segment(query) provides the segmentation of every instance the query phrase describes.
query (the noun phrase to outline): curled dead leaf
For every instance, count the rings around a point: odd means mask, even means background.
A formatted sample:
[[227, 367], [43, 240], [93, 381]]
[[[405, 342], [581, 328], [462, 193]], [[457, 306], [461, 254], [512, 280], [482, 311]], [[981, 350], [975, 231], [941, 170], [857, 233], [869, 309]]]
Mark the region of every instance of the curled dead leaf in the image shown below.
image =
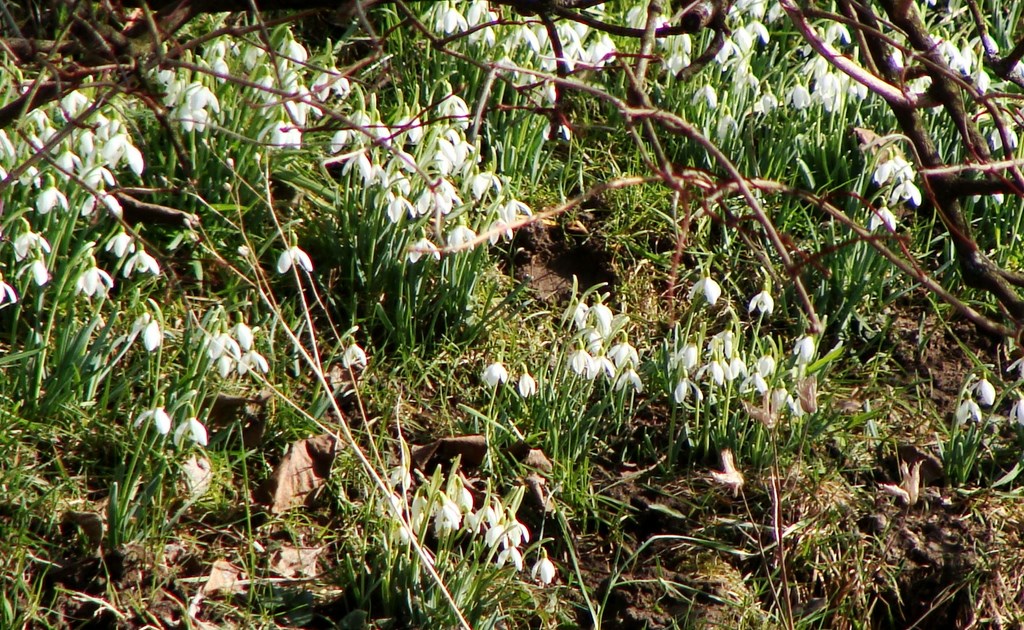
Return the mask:
[[541, 449], [532, 448], [524, 441], [520, 441], [509, 448], [509, 453], [518, 461], [527, 467], [540, 472], [547, 474], [551, 472], [553, 468], [552, 462], [546, 456]]
[[293, 579], [310, 578], [316, 577], [319, 573], [318, 559], [324, 550], [324, 546], [316, 547], [296, 547], [284, 544], [272, 554], [270, 566], [271, 570], [282, 577]]
[[801, 408], [807, 413], [813, 414], [818, 410], [817, 391], [817, 379], [816, 374], [802, 379], [797, 384], [797, 392]]
[[212, 468], [210, 461], [205, 457], [194, 455], [182, 464], [182, 475], [189, 500], [195, 500], [203, 496], [208, 491], [213, 479]]
[[487, 445], [485, 437], [481, 435], [466, 435], [439, 439], [427, 445], [415, 446], [411, 448], [411, 460], [416, 467], [427, 473], [432, 472], [437, 466], [450, 464], [456, 457], [460, 457], [460, 462], [463, 467], [472, 468], [479, 467], [483, 462], [487, 452]]
[[317, 489], [321, 487], [329, 475], [334, 460], [337, 454], [338, 441], [332, 434], [324, 434], [297, 441], [290, 446], [270, 477], [255, 493], [257, 500], [268, 505], [272, 513], [279, 514], [293, 508], [308, 504]]
[[63, 525], [72, 525], [77, 527], [85, 537], [90, 548], [98, 552], [102, 544], [104, 532], [104, 523], [102, 517], [98, 514], [91, 512], [68, 511], [63, 514], [62, 521]]
[[230, 595], [244, 592], [247, 583], [247, 579], [243, 571], [223, 558], [213, 563], [209, 576], [202, 589], [202, 593], [206, 596], [215, 595]]

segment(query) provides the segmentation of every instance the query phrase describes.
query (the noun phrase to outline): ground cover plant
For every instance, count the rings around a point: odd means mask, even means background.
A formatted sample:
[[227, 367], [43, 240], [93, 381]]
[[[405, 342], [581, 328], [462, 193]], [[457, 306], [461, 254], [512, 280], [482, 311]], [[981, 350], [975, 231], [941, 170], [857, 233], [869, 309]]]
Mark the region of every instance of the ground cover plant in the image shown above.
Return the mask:
[[627, 628], [808, 628], [1021, 627], [1024, 623], [1021, 477], [1024, 437], [1023, 275], [1024, 176], [1016, 152], [1022, 118], [1021, 9], [1004, 3], [967, 1], [603, 3], [585, 1], [360, 2], [192, 0], [121, 3], [28, 0], [0, 5], [0, 627]]

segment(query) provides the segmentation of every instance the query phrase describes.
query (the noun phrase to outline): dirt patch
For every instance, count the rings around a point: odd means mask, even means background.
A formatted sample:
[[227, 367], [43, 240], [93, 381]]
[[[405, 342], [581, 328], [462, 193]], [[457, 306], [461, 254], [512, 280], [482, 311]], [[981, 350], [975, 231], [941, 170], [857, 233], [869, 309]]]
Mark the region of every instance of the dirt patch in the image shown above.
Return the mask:
[[519, 231], [514, 242], [514, 277], [518, 280], [525, 282], [546, 302], [559, 302], [567, 300], [571, 295], [574, 279], [580, 290], [604, 283], [610, 291], [616, 287], [617, 277], [612, 267], [612, 258], [598, 237], [586, 234], [569, 234], [561, 226], [538, 223]]
[[967, 321], [956, 319], [944, 321], [933, 311], [911, 306], [903, 306], [894, 311], [890, 329], [893, 358], [897, 364], [903, 367], [911, 378], [919, 378], [929, 385], [928, 395], [942, 413], [950, 413], [956, 406], [959, 393], [965, 377], [975, 364], [964, 348], [969, 349], [986, 363], [997, 365], [1000, 340], [983, 334]]

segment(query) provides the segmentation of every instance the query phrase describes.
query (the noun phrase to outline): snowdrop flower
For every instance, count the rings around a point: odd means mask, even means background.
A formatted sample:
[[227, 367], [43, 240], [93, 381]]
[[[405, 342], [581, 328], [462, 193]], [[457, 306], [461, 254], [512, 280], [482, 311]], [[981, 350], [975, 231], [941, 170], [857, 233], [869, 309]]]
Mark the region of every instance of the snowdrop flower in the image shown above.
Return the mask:
[[453, 501], [445, 494], [441, 494], [438, 502], [435, 506], [433, 512], [435, 534], [440, 535], [458, 530], [461, 525], [463, 515], [457, 504]]
[[1010, 419], [1024, 428], [1024, 396], [1019, 396], [1012, 408], [1010, 414]]
[[59, 207], [66, 211], [69, 209], [68, 201], [65, 195], [54, 186], [51, 185], [38, 194], [36, 198], [35, 206], [38, 213], [43, 215], [47, 214], [56, 207]]
[[523, 373], [518, 380], [518, 391], [523, 398], [528, 398], [536, 394], [537, 390], [537, 381], [528, 373]]
[[18, 296], [17, 294], [11, 285], [4, 281], [2, 275], [0, 275], [0, 309], [8, 305], [18, 303]]
[[636, 393], [641, 393], [643, 390], [643, 384], [637, 372], [633, 368], [629, 368], [622, 372], [614, 383], [614, 390], [620, 390], [626, 387], [626, 385], [631, 385]]
[[702, 293], [710, 306], [714, 306], [721, 295], [722, 290], [719, 284], [714, 280], [709, 277], [704, 277], [691, 288], [688, 299], [693, 300], [698, 293]]
[[440, 252], [434, 244], [426, 238], [422, 238], [412, 244], [407, 255], [407, 261], [410, 263], [416, 263], [424, 256], [431, 256], [436, 260], [440, 260]]
[[798, 84], [791, 89], [787, 97], [787, 103], [793, 106], [795, 109], [800, 110], [804, 109], [810, 106], [811, 102], [811, 98], [810, 94], [805, 86]]
[[578, 329], [582, 329], [586, 327], [590, 307], [586, 304], [580, 301], [575, 308], [572, 315], [574, 323]]
[[266, 358], [261, 354], [254, 350], [249, 349], [238, 359], [237, 366], [238, 375], [243, 375], [249, 372], [261, 372], [265, 374], [269, 372], [269, 364]]
[[122, 259], [129, 253], [134, 253], [136, 249], [133, 238], [122, 231], [112, 237], [107, 243], [104, 249], [108, 252], [112, 252], [117, 258]]
[[996, 393], [994, 387], [987, 379], [983, 378], [974, 387], [974, 394], [978, 397], [978, 401], [981, 406], [990, 407], [995, 403]]
[[517, 547], [506, 547], [497, 556], [496, 562], [499, 567], [511, 562], [519, 572], [523, 569], [523, 558], [521, 553]]
[[890, 206], [900, 200], [908, 201], [915, 207], [920, 206], [922, 202], [922, 196], [920, 191], [914, 183], [909, 179], [905, 179], [897, 184], [890, 193], [889, 198]]
[[761, 315], [772, 315], [774, 308], [774, 300], [770, 293], [766, 290], [763, 290], [752, 298], [748, 305], [748, 313], [752, 313], [756, 309]]
[[796, 358], [797, 365], [801, 366], [805, 366], [810, 363], [814, 356], [815, 350], [815, 342], [813, 336], [807, 335], [798, 340], [794, 347], [793, 353]]
[[141, 248], [127, 260], [122, 271], [123, 277], [127, 278], [136, 270], [140, 273], [150, 273], [153, 275], [160, 275], [160, 267], [158, 261], [144, 250]]
[[492, 190], [496, 193], [500, 193], [502, 189], [502, 182], [493, 172], [481, 172], [473, 177], [470, 182], [471, 193], [474, 199], [478, 200], [482, 199], [487, 192]]
[[616, 373], [616, 369], [612, 361], [606, 356], [595, 356], [592, 358], [593, 376], [590, 378], [593, 378], [602, 373], [606, 378], [610, 379], [614, 377]]
[[695, 92], [691, 100], [691, 104], [695, 104], [702, 99], [706, 102], [709, 109], [715, 109], [718, 104], [718, 97], [716, 92], [713, 87], [706, 85]]
[[596, 375], [596, 367], [592, 356], [584, 349], [579, 349], [570, 356], [570, 367], [576, 374], [584, 376], [588, 378], [594, 378]]
[[692, 391], [697, 402], [703, 401], [703, 393], [697, 385], [688, 378], [682, 378], [676, 385], [673, 392], [673, 399], [677, 404], [681, 404], [687, 399], [690, 392]]
[[607, 336], [611, 331], [611, 326], [613, 318], [613, 313], [606, 305], [599, 303], [590, 308], [589, 314], [593, 316], [596, 330], [603, 336]]
[[1014, 361], [1007, 367], [1006, 372], [1011, 372], [1017, 369], [1019, 376], [1019, 378], [1024, 379], [1024, 355]]
[[688, 343], [681, 349], [674, 352], [670, 360], [670, 365], [675, 368], [681, 368], [690, 373], [697, 365], [699, 357], [699, 350], [695, 343]]
[[158, 432], [162, 435], [167, 435], [170, 431], [172, 420], [163, 407], [159, 407], [142, 412], [137, 418], [134, 424], [135, 429], [139, 427], [146, 421], [151, 419]]
[[251, 351], [254, 338], [252, 329], [248, 325], [243, 322], [238, 322], [232, 329], [232, 334], [237, 341], [241, 351]]
[[635, 367], [639, 365], [639, 358], [636, 348], [627, 342], [615, 344], [608, 352], [608, 355], [615, 364], [616, 368], [621, 369], [631, 366]]
[[193, 417], [180, 425], [176, 430], [173, 438], [175, 443], [180, 445], [186, 431], [188, 432], [191, 440], [201, 446], [206, 446], [208, 442], [208, 435], [205, 427], [197, 418]]
[[354, 343], [346, 348], [342, 358], [342, 364], [345, 369], [349, 369], [357, 367], [362, 369], [367, 367], [368, 359], [364, 350], [358, 344]]
[[132, 337], [136, 336], [141, 332], [145, 349], [151, 353], [157, 350], [161, 346], [163, 336], [158, 322], [148, 313], [145, 313], [133, 323]]
[[[44, 286], [51, 278], [44, 260], [40, 259], [36, 259], [28, 268], [32, 275], [34, 283], [38, 286]], [[23, 268], [22, 272], [19, 272], [19, 276], [24, 270]]]
[[141, 175], [145, 167], [144, 160], [142, 155], [138, 148], [133, 145], [126, 133], [120, 133], [109, 139], [104, 145], [101, 154], [111, 168], [116, 168], [122, 159], [126, 160], [131, 170], [137, 175]]
[[486, 385], [493, 388], [502, 383], [507, 382], [509, 375], [507, 370], [502, 363], [496, 362], [487, 366], [480, 377]]
[[13, 243], [16, 260], [21, 261], [27, 257], [30, 251], [37, 248], [43, 252], [50, 253], [51, 249], [49, 244], [46, 238], [39, 234], [30, 231], [17, 236]]
[[312, 273], [313, 265], [308, 254], [297, 246], [292, 246], [281, 254], [277, 263], [277, 269], [280, 274], [286, 273], [294, 266], [302, 269], [308, 273]]
[[114, 283], [110, 275], [97, 267], [93, 266], [81, 274], [76, 281], [76, 292], [90, 298], [95, 296], [106, 297], [108, 290], [112, 288]]
[[458, 225], [450, 231], [447, 237], [447, 246], [451, 249], [456, 250], [464, 247], [473, 242], [477, 235], [475, 231], [468, 227], [463, 225]]
[[400, 195], [391, 195], [389, 192], [389, 201], [387, 205], [387, 211], [389, 219], [394, 223], [398, 223], [403, 216], [416, 217], [416, 210], [412, 203], [404, 196]]
[[233, 358], [239, 358], [241, 354], [241, 349], [237, 341], [231, 335], [222, 332], [210, 337], [208, 342], [207, 355], [210, 360], [217, 360], [225, 356]]
[[769, 376], [775, 372], [776, 366], [776, 360], [770, 355], [765, 355], [758, 359], [756, 366], [756, 371], [764, 376]]
[[964, 425], [968, 420], [972, 420], [978, 423], [982, 418], [981, 410], [977, 403], [968, 396], [958, 407], [955, 414], [956, 423], [960, 426]]
[[554, 579], [556, 575], [556, 570], [554, 565], [549, 559], [546, 551], [542, 549], [540, 558], [531, 571], [531, 576], [533, 580], [538, 580], [544, 585], [549, 585]]
[[895, 231], [897, 223], [897, 219], [887, 206], [880, 207], [882, 208], [874, 209], [871, 216], [868, 227], [869, 231], [874, 232], [880, 227], [884, 226], [887, 230], [891, 232]]

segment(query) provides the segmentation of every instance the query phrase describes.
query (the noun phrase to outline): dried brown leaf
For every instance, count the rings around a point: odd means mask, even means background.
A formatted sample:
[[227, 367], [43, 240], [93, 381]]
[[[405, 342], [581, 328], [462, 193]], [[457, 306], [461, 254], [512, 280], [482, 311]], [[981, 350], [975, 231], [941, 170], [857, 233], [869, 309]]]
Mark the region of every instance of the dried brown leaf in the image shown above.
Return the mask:
[[292, 579], [311, 578], [316, 577], [319, 573], [318, 559], [324, 550], [324, 546], [316, 547], [295, 547], [284, 543], [272, 556], [270, 567], [272, 571], [283, 577]]
[[193, 454], [182, 466], [182, 476], [184, 480], [187, 494], [190, 500], [194, 500], [204, 496], [209, 489], [213, 478], [211, 462], [205, 457], [200, 457]]
[[816, 374], [802, 379], [797, 384], [797, 392], [801, 408], [807, 413], [813, 414], [818, 410], [817, 393], [817, 381]]
[[509, 448], [509, 453], [518, 461], [527, 467], [545, 473], [550, 473], [553, 468], [552, 462], [548, 459], [541, 449], [532, 448], [524, 441], [520, 441]]
[[338, 441], [332, 434], [324, 434], [297, 441], [290, 446], [270, 477], [257, 494], [257, 500], [269, 505], [271, 512], [279, 514], [296, 507], [308, 504], [315, 491], [322, 486], [329, 475], [332, 464], [337, 455]]
[[485, 437], [481, 435], [467, 435], [439, 439], [427, 445], [415, 446], [411, 448], [411, 458], [414, 465], [421, 470], [428, 473], [440, 465], [446, 465], [459, 456], [462, 467], [473, 468], [481, 465], [487, 453], [487, 445]]
[[104, 532], [104, 523], [102, 517], [98, 514], [91, 512], [68, 511], [63, 514], [62, 523], [76, 526], [82, 533], [85, 537], [91, 549], [98, 551], [102, 544]]
[[207, 580], [202, 589], [202, 593], [207, 596], [216, 594], [227, 595], [241, 593], [245, 591], [247, 579], [243, 571], [223, 558], [214, 562]]

